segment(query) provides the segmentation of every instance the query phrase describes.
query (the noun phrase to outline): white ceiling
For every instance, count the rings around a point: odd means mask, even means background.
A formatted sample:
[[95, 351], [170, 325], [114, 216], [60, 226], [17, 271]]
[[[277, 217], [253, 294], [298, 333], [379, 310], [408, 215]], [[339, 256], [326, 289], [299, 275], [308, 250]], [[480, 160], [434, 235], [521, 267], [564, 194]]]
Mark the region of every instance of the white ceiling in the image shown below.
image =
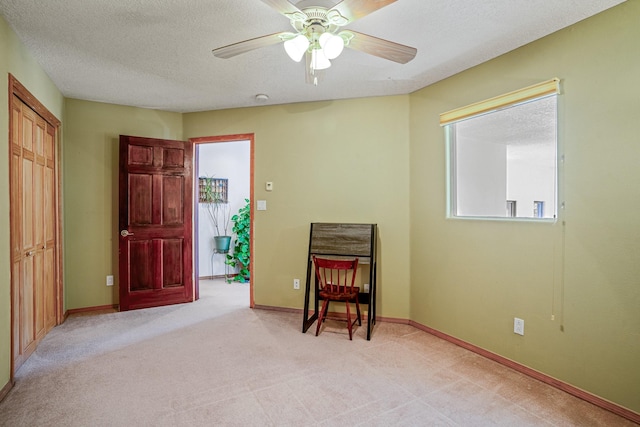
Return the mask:
[[[305, 84], [304, 63], [291, 62], [281, 45], [274, 45], [227, 59], [215, 58], [212, 49], [247, 39], [292, 29], [288, 20], [260, 0], [0, 0], [0, 12], [65, 97], [180, 112], [188, 112], [263, 105], [388, 95], [407, 94], [521, 46], [623, 2], [618, 0], [400, 0], [344, 27], [417, 48], [417, 56], [409, 63], [402, 65], [349, 49], [333, 62], [320, 86]], [[338, 0], [289, 0], [300, 8], [311, 6], [332, 7]], [[267, 103], [257, 104], [254, 95], [263, 93], [269, 96]]]

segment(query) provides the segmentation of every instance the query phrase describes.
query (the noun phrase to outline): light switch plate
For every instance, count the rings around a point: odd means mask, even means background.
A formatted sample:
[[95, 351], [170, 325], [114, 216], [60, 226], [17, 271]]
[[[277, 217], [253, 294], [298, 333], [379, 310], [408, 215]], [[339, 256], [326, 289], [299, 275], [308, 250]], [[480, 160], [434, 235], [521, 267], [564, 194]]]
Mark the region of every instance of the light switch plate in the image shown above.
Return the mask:
[[263, 211], [267, 210], [267, 201], [265, 200], [257, 200], [257, 210], [259, 211]]

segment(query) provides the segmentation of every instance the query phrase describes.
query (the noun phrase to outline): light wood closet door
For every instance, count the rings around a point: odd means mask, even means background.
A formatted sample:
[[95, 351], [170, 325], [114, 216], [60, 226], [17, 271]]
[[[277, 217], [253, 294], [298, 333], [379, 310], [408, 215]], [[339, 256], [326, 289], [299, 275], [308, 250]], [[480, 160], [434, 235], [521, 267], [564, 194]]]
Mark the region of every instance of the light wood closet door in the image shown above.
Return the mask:
[[35, 349], [37, 344], [56, 323], [56, 258], [57, 254], [56, 229], [56, 192], [55, 129], [18, 98], [13, 96], [12, 105], [12, 160], [11, 164], [12, 220], [12, 273], [13, 305], [13, 348], [14, 372]]

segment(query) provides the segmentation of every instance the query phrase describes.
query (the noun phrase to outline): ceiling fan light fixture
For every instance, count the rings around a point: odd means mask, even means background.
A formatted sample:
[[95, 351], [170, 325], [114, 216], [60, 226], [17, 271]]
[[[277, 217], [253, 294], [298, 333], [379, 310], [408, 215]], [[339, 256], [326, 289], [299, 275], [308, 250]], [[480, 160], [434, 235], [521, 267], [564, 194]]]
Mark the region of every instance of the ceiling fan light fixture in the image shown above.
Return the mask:
[[286, 52], [290, 58], [296, 62], [300, 62], [302, 58], [307, 50], [309, 46], [309, 40], [302, 34], [300, 34], [292, 39], [291, 39], [284, 42], [284, 47]]
[[377, 10], [387, 6], [397, 0], [323, 0], [324, 3], [338, 3], [331, 7], [313, 6], [304, 6], [309, 0], [261, 0], [276, 11], [288, 18], [295, 32], [282, 32], [249, 39], [212, 50], [215, 57], [227, 59], [249, 51], [282, 42], [289, 57], [297, 63], [305, 57], [305, 81], [317, 85], [319, 78], [325, 73], [319, 72], [331, 66], [331, 60], [336, 59], [342, 52], [345, 46], [356, 50], [401, 64], [411, 61], [417, 55], [417, 49], [355, 31], [341, 31], [340, 28]]
[[337, 58], [342, 52], [344, 48], [345, 44], [343, 38], [328, 32], [326, 32], [321, 35], [319, 39], [319, 43], [322, 48], [327, 59], [331, 60]]
[[311, 66], [312, 70], [321, 70], [329, 68], [331, 64], [330, 60], [327, 58], [323, 49], [313, 49], [311, 53], [312, 54], [311, 61]]

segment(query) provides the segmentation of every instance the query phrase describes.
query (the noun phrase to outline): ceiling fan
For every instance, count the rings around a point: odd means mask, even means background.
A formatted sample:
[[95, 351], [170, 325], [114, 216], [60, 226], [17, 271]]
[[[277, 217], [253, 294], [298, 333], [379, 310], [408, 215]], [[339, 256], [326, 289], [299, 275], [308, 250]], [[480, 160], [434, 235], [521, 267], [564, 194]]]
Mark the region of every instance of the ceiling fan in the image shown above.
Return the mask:
[[416, 48], [411, 47], [350, 30], [339, 30], [344, 26], [398, 0], [343, 0], [331, 8], [313, 6], [300, 9], [287, 0], [261, 0], [289, 19], [296, 32], [280, 32], [251, 39], [214, 49], [213, 54], [217, 57], [226, 59], [249, 51], [283, 42], [285, 50], [293, 61], [300, 62], [305, 56], [306, 68], [306, 81], [317, 85], [323, 69], [331, 67], [331, 60], [337, 58], [345, 47], [361, 51], [385, 59], [403, 64], [412, 60], [418, 52]]

